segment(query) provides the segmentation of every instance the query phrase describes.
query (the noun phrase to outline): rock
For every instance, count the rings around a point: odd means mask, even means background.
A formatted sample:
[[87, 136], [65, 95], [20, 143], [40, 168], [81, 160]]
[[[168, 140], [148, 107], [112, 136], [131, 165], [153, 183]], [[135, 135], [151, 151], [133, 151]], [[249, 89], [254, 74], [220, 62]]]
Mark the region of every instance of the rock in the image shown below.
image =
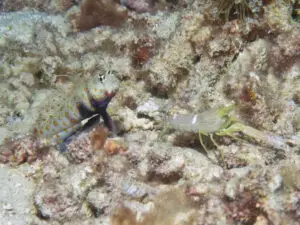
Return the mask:
[[5, 166], [0, 166], [0, 178], [1, 182], [0, 189], [0, 224], [12, 224], [25, 225], [29, 224], [33, 217], [35, 212], [34, 207], [32, 203], [32, 197], [35, 187], [34, 181], [27, 178], [22, 174], [19, 170], [10, 168]]

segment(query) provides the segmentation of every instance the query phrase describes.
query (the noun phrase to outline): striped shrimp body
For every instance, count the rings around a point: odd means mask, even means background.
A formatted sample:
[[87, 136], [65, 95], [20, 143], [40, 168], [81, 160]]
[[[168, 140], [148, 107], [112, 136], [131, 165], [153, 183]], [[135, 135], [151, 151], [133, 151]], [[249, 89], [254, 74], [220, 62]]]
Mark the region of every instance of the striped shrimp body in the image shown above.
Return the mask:
[[34, 133], [39, 140], [51, 145], [60, 143], [77, 130], [83, 126], [83, 120], [97, 115], [102, 117], [106, 126], [111, 130], [114, 131], [114, 127], [111, 119], [106, 110], [108, 104], [118, 90], [119, 86], [119, 81], [113, 73], [108, 73], [93, 77], [86, 82], [81, 84], [69, 95], [58, 91], [55, 96], [46, 103], [40, 111], [39, 118], [36, 126], [34, 129]]

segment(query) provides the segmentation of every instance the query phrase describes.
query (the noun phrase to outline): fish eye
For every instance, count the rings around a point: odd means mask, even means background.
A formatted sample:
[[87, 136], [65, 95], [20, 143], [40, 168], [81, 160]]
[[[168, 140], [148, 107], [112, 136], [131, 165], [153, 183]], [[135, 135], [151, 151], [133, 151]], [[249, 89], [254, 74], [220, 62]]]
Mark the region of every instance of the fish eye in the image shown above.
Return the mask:
[[99, 81], [102, 82], [105, 80], [105, 74], [99, 74], [98, 77]]

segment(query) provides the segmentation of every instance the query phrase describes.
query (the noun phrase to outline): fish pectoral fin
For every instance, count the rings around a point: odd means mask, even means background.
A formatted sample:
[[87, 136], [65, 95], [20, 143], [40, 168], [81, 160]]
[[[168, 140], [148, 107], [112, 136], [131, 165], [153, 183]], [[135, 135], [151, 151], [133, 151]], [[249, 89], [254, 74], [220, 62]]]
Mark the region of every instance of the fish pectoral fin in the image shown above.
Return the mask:
[[93, 116], [83, 120], [82, 122], [81, 120], [81, 124], [83, 128], [83, 130], [84, 130], [91, 127], [100, 121], [100, 115], [98, 114], [97, 114], [93, 115]]

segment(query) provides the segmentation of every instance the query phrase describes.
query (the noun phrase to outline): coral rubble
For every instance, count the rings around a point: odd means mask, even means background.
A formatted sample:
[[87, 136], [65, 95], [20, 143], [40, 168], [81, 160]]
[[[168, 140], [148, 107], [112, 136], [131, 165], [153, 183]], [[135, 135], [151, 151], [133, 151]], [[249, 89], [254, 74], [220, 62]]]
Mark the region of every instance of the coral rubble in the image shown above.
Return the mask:
[[[298, 224], [300, 220], [300, 155], [300, 47], [299, 0], [292, 1], [220, 0], [110, 0], [2, 0], [0, 4], [0, 174], [2, 182], [0, 196], [0, 224], [110, 224], [114, 225], [177, 224], [256, 224]], [[49, 146], [33, 134], [33, 128], [37, 125], [41, 112], [47, 118], [54, 109], [63, 105], [63, 101], [58, 102], [54, 96], [72, 94], [78, 84], [94, 78], [107, 71], [114, 71], [121, 84], [119, 91], [107, 109], [113, 120], [116, 129], [111, 132], [104, 128], [102, 120], [92, 124], [94, 118], [87, 118], [85, 126], [63, 142], [61, 146]], [[206, 134], [199, 140], [197, 119], [189, 117], [193, 127], [183, 123], [184, 130], [169, 129], [168, 117], [176, 114], [197, 115], [224, 106], [235, 105], [233, 119], [258, 132], [250, 137], [236, 131], [234, 136], [223, 121], [208, 121], [202, 129]], [[268, 136], [274, 145], [264, 146], [257, 135], [273, 133]], [[279, 150], [275, 147], [283, 139], [289, 151]], [[213, 132], [204, 129], [213, 126]], [[203, 118], [211, 118], [208, 112]]]

